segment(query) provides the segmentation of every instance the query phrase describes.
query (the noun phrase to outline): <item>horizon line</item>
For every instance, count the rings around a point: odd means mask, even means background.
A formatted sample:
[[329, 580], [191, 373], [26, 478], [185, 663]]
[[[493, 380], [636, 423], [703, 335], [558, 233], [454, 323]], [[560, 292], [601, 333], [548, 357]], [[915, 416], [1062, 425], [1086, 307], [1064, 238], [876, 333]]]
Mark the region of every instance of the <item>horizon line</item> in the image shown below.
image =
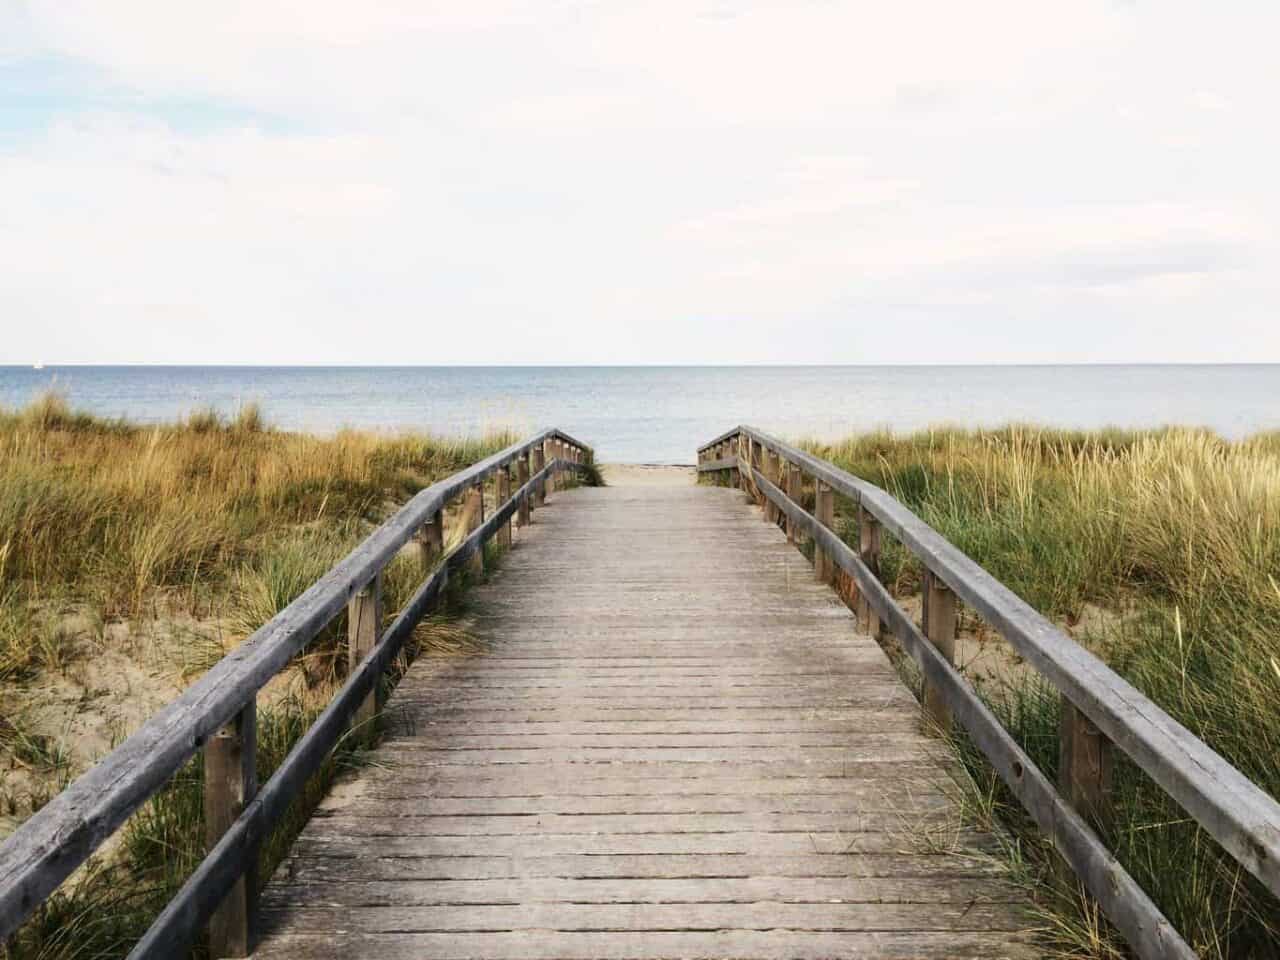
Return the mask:
[[581, 362], [467, 362], [427, 364], [378, 362], [367, 363], [318, 361], [312, 362], [278, 363], [251, 361], [112, 361], [0, 362], [0, 369], [29, 369], [37, 371], [71, 367], [88, 368], [179, 367], [188, 368], [305, 369], [542, 369], [569, 368], [602, 369], [731, 368], [786, 368], [809, 367], [844, 368], [1033, 367], [1203, 366], [1280, 366], [1278, 360], [1076, 360], [1070, 361], [1016, 360], [934, 362], [907, 361], [845, 362], [814, 361], [685, 362], [619, 363]]

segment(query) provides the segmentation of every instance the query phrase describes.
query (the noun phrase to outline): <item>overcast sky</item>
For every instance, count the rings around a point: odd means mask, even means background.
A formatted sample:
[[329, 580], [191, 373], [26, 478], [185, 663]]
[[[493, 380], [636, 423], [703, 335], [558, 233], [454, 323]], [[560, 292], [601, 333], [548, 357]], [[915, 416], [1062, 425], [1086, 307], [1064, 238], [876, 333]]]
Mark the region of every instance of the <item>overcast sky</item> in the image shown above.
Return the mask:
[[643, 3], [474, 0], [175, 2], [167, 0], [0, 0], [0, 362], [751, 362], [1280, 361], [1280, 56], [1280, 6], [1273, 1], [915, 2], [652, 0]]

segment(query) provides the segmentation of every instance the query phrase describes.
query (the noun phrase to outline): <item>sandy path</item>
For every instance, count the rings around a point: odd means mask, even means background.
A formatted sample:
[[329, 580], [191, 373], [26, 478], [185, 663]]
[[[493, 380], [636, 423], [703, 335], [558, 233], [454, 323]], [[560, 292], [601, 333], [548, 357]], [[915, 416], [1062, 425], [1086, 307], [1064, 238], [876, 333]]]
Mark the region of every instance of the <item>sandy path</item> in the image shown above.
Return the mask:
[[602, 464], [601, 469], [606, 482], [609, 486], [680, 486], [693, 484], [696, 480], [696, 470], [690, 466], [679, 466], [636, 464]]

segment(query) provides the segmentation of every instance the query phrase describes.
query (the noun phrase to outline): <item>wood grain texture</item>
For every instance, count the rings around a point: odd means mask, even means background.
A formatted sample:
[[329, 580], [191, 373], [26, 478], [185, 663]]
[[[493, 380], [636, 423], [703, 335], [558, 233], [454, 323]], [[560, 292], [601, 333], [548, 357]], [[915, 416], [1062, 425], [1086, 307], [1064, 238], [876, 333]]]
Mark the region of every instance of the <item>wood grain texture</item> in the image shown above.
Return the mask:
[[725, 487], [575, 488], [558, 493], [489, 582], [469, 593], [469, 624], [482, 653], [421, 658], [388, 701], [388, 735], [372, 763], [327, 797], [263, 895], [261, 958], [532, 957], [1036, 957], [1022, 895], [1001, 879], [990, 857], [992, 838], [960, 826], [941, 745], [921, 733], [918, 707], [881, 652], [775, 525], [763, 525], [744, 494]]
[[[257, 792], [256, 765], [256, 702], [243, 709], [235, 720], [210, 738], [203, 751], [204, 769], [204, 811], [207, 849], [213, 849]], [[209, 948], [212, 956], [223, 958], [247, 958], [252, 948], [252, 926], [255, 921], [258, 880], [255, 858], [250, 858], [250, 866], [223, 900], [211, 918], [209, 925]]]

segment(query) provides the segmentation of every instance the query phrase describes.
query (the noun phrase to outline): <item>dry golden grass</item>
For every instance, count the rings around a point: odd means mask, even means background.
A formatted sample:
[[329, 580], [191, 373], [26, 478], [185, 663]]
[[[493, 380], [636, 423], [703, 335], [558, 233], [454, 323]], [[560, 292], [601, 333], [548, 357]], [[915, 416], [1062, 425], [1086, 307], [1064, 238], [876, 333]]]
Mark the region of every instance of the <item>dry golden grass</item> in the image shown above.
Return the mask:
[[[366, 525], [383, 517], [386, 507], [512, 441], [506, 433], [473, 440], [447, 440], [411, 434], [392, 436], [346, 431], [328, 438], [266, 430], [256, 407], [247, 407], [230, 424], [202, 413], [181, 424], [149, 427], [99, 420], [71, 412], [61, 398], [50, 394], [22, 411], [0, 413], [0, 679], [27, 676], [44, 661], [40, 646], [23, 641], [36, 611], [71, 603], [91, 606], [103, 620], [144, 615], [160, 590], [169, 604], [192, 610], [231, 596], [241, 599], [240, 624], [244, 629], [268, 607], [256, 593], [272, 592], [276, 602], [304, 576], [307, 583], [357, 541]], [[253, 585], [276, 574], [276, 582]]]

